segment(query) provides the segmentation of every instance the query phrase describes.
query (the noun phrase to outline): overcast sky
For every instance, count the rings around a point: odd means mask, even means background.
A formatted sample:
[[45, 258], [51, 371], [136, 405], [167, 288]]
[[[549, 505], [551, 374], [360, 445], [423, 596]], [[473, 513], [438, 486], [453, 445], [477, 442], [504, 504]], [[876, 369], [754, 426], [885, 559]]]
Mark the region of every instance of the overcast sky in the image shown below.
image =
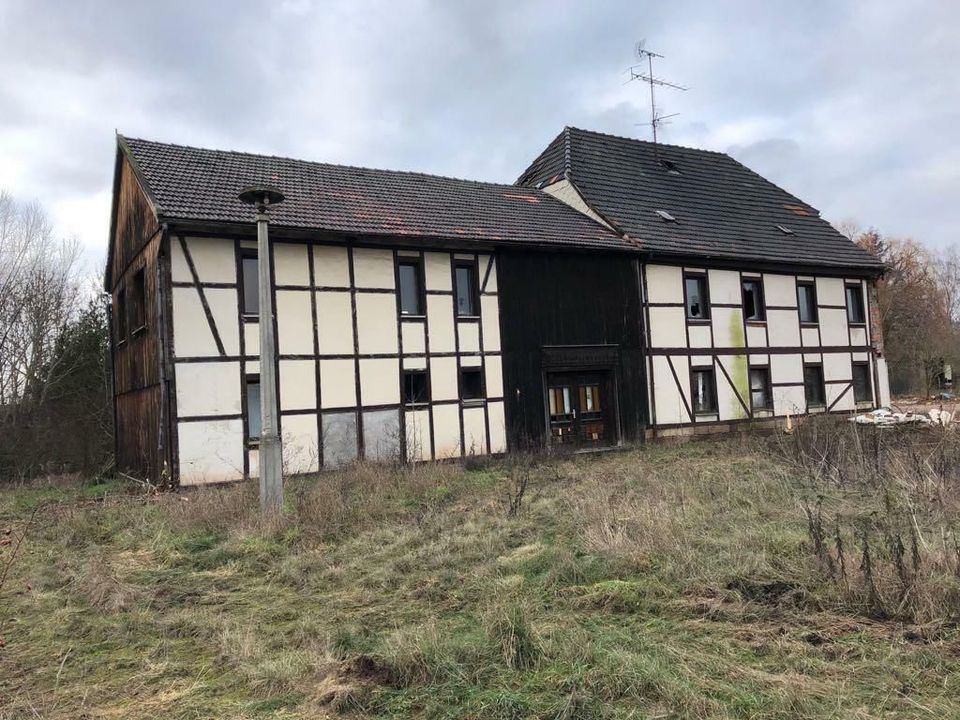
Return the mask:
[[43, 0], [0, 0], [0, 188], [47, 205], [62, 233], [79, 235], [93, 263], [105, 256], [116, 130], [123, 134], [173, 142], [376, 167], [404, 169], [510, 183], [565, 124], [648, 139], [648, 97], [645, 85], [623, 83], [637, 39], [666, 56], [655, 72], [690, 89], [659, 94], [664, 113], [681, 113], [661, 134], [664, 141], [726, 152], [818, 208], [831, 221], [851, 220], [941, 247], [957, 241], [960, 191], [960, 1], [696, 2], [634, 0], [627, 2], [392, 0], [386, 2], [286, 0], [271, 2], [47, 2]]

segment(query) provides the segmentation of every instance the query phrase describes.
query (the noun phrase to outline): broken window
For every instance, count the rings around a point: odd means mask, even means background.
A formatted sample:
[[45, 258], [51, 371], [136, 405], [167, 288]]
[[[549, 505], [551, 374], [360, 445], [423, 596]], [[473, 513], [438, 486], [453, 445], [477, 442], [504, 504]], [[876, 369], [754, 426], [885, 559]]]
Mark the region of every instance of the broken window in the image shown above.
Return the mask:
[[859, 284], [855, 285], [846, 285], [846, 300], [848, 320], [850, 324], [866, 324], [865, 311], [863, 297], [862, 288]]
[[826, 405], [825, 396], [825, 389], [822, 365], [804, 365], [803, 377], [805, 397], [808, 407], [822, 407]]
[[692, 387], [693, 409], [695, 414], [715, 414], [717, 410], [715, 376], [713, 368], [693, 368], [692, 373]]
[[411, 260], [402, 260], [398, 264], [399, 291], [400, 311], [402, 315], [419, 316], [424, 315], [422, 296], [421, 267], [419, 261]]
[[549, 388], [549, 410], [552, 421], [571, 419], [573, 412], [571, 394], [571, 388], [567, 386]]
[[580, 411], [584, 413], [600, 412], [601, 408], [600, 393], [600, 386], [597, 384], [580, 385], [579, 391]]
[[135, 274], [133, 278], [133, 297], [131, 298], [132, 310], [132, 332], [135, 334], [146, 326], [146, 310], [147, 300], [146, 296], [145, 273], [144, 268], [140, 268]]
[[766, 367], [755, 367], [750, 369], [749, 374], [751, 405], [753, 410], [764, 409], [772, 409], [772, 395], [771, 391], [769, 369]]
[[868, 402], [872, 400], [869, 363], [864, 362], [860, 363], [854, 363], [852, 367], [852, 374], [854, 399], [856, 403], [864, 402]]
[[687, 319], [702, 320], [709, 319], [709, 302], [707, 284], [707, 279], [705, 275], [698, 274], [696, 275], [686, 275], [684, 279], [685, 285], [686, 307]]
[[743, 279], [742, 288], [744, 318], [749, 321], [761, 321], [765, 319], [765, 312], [762, 288], [762, 280], [758, 278]]
[[472, 400], [483, 399], [484, 395], [483, 378], [481, 368], [477, 367], [461, 368], [460, 373], [460, 396], [462, 400]]
[[242, 258], [242, 279], [243, 314], [250, 317], [259, 317], [259, 280], [258, 259], [255, 253], [245, 253]]
[[801, 323], [805, 323], [814, 324], [818, 322], [817, 303], [815, 283], [811, 282], [798, 282], [797, 285], [799, 318]]
[[127, 307], [126, 288], [122, 286], [118, 290], [117, 295], [117, 299], [115, 311], [116, 315], [116, 323], [117, 343], [124, 342], [127, 338], [128, 321], [127, 312]]
[[407, 406], [425, 404], [429, 402], [429, 397], [428, 376], [426, 370], [405, 370], [403, 373], [403, 403]]
[[473, 262], [458, 262], [455, 266], [455, 278], [456, 312], [457, 316], [478, 316], [477, 308], [478, 302], [476, 295], [476, 268]]
[[247, 440], [259, 440], [262, 426], [260, 382], [259, 375], [247, 375], [246, 380], [247, 420]]

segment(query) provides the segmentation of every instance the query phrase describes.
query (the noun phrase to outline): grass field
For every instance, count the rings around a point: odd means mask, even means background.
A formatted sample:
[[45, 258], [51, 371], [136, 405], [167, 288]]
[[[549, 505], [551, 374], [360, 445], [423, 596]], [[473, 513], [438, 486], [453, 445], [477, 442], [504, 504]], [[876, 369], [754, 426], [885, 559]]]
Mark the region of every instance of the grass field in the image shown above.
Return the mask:
[[310, 718], [343, 715], [357, 717], [558, 718], [960, 718], [960, 565], [957, 442], [946, 437], [877, 435], [829, 424], [807, 428], [796, 437], [662, 445], [602, 455], [504, 460], [477, 466], [362, 467], [288, 483], [286, 515], [266, 523], [257, 516], [255, 486], [152, 495], [116, 482], [91, 484], [65, 477], [0, 490], [0, 576], [0, 704], [0, 718]]

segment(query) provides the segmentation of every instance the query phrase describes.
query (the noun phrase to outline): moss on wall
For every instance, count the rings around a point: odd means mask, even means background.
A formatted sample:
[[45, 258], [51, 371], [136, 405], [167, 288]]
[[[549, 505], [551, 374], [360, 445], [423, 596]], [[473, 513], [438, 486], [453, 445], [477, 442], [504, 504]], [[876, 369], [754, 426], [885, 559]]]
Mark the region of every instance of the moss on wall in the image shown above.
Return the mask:
[[[747, 356], [744, 354], [732, 356], [731, 379], [736, 390], [745, 403], [749, 403], [749, 373]], [[731, 314], [729, 326], [729, 334], [732, 347], [745, 347], [746, 345], [743, 323], [737, 314]], [[747, 414], [740, 402], [735, 401], [733, 411], [736, 418], [746, 418]]]

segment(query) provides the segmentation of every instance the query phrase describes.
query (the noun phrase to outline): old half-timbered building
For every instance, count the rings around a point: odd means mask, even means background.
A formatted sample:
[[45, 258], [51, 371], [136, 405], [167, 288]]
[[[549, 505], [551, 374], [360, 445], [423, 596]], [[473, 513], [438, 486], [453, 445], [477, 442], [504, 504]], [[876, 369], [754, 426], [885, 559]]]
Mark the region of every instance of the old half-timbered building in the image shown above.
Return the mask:
[[[722, 429], [796, 414], [848, 411], [889, 401], [872, 284], [883, 268], [822, 220], [816, 210], [721, 153], [664, 146], [566, 128], [513, 186], [204, 149], [118, 137], [110, 245], [105, 284], [112, 297], [117, 464], [133, 474], [185, 485], [256, 476], [260, 419], [259, 322], [273, 322], [284, 470], [306, 474], [360, 460], [424, 460], [499, 453], [528, 446], [611, 447], [651, 437]], [[277, 186], [287, 199], [270, 211], [273, 318], [260, 318], [254, 212], [236, 197], [243, 187], [259, 183]]]
[[811, 413], [854, 410], [889, 403], [889, 391], [874, 289], [882, 265], [823, 220], [817, 210], [722, 153], [645, 142], [566, 127], [520, 177], [516, 184], [547, 191], [640, 247], [640, 284], [648, 437], [730, 428], [733, 423]]

